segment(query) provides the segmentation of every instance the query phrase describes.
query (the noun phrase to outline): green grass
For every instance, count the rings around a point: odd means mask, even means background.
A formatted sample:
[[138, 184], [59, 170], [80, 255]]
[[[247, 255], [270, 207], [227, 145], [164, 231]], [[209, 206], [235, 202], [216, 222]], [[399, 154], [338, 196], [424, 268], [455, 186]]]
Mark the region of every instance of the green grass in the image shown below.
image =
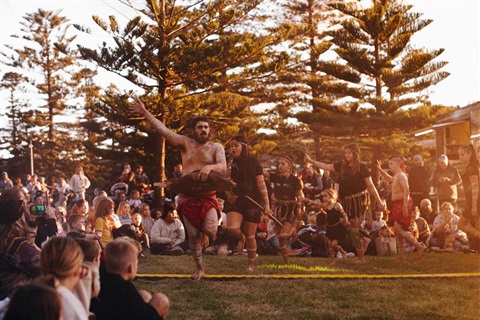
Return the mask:
[[[367, 257], [368, 264], [356, 264], [353, 260], [339, 261], [332, 267], [329, 259], [309, 257], [291, 259], [292, 265], [284, 266], [282, 257], [274, 256], [260, 256], [256, 261], [256, 268], [252, 275], [311, 275], [320, 274], [403, 275], [478, 273], [478, 276], [464, 277], [365, 279], [342, 278], [334, 279], [266, 279], [262, 278], [248, 279], [204, 279], [198, 282], [187, 279], [154, 279], [140, 278], [136, 280], [136, 286], [153, 292], [163, 292], [169, 296], [171, 303], [169, 319], [442, 319], [480, 319], [480, 255], [452, 254], [436, 254], [428, 253], [419, 261], [413, 260], [413, 255], [407, 255], [408, 261], [398, 262], [394, 256], [386, 257]], [[189, 256], [151, 256], [147, 254], [147, 258], [139, 260], [139, 273], [190, 274], [194, 269], [193, 259]], [[207, 274], [241, 275], [246, 274], [247, 257], [204, 256]]]

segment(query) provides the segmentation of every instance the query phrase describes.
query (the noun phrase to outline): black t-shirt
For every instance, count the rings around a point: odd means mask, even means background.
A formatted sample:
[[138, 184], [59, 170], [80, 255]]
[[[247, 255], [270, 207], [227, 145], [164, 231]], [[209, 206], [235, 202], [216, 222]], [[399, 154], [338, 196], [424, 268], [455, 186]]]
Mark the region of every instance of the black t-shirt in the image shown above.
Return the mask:
[[361, 192], [367, 189], [365, 179], [371, 176], [370, 172], [366, 165], [360, 162], [359, 172], [354, 173], [351, 167], [346, 168], [345, 172], [341, 173], [342, 162], [334, 163], [334, 168], [336, 172], [340, 173], [339, 180], [338, 179], [339, 187], [339, 198], [341, 199], [347, 196], [353, 195]]
[[301, 182], [299, 178], [291, 174], [287, 177], [284, 177], [277, 174], [270, 174], [270, 180], [273, 185], [273, 193], [275, 194], [275, 198], [279, 200], [294, 200], [298, 191], [302, 189]]
[[263, 169], [261, 164], [258, 159], [252, 156], [246, 157], [248, 158], [242, 159], [234, 160], [232, 164], [231, 175], [231, 179], [237, 184], [233, 191], [237, 195], [246, 195], [250, 197], [259, 203], [262, 203], [263, 201], [258, 188], [256, 180], [256, 176], [263, 175]]

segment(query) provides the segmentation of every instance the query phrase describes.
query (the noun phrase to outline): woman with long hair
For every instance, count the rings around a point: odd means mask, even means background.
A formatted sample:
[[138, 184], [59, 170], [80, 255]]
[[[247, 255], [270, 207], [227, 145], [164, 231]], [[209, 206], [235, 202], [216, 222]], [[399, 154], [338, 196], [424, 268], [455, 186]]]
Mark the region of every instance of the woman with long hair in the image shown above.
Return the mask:
[[83, 266], [83, 253], [81, 248], [73, 238], [69, 237], [52, 237], [43, 247], [41, 253], [41, 265], [42, 277], [38, 281], [56, 289], [62, 299], [63, 309], [63, 319], [88, 319], [88, 312], [73, 291], [76, 286], [79, 282], [81, 278], [86, 276], [87, 271]]
[[[225, 208], [227, 215], [227, 229], [230, 235], [238, 239], [237, 253], [242, 255], [245, 244], [247, 249], [248, 263], [247, 271], [253, 271], [254, 263], [257, 253], [257, 245], [255, 237], [257, 227], [263, 213], [259, 205], [263, 206], [263, 212], [270, 213], [270, 208], [268, 194], [264, 179], [263, 168], [257, 158], [251, 155], [249, 146], [246, 140], [243, 136], [236, 136], [231, 139], [230, 145], [232, 158], [230, 174], [234, 185], [233, 192], [233, 196], [228, 198]], [[241, 228], [243, 224], [243, 233]]]
[[367, 215], [370, 215], [370, 196], [374, 197], [376, 201], [376, 207], [383, 210], [384, 204], [379, 195], [373, 183], [369, 169], [365, 164], [361, 163], [360, 156], [360, 150], [357, 144], [349, 144], [344, 149], [344, 157], [343, 161], [332, 164], [328, 164], [312, 160], [307, 154], [305, 158], [315, 166], [324, 170], [339, 172], [339, 199], [345, 211], [352, 226], [355, 245], [359, 262], [366, 262], [364, 255], [365, 248], [368, 244], [364, 239], [360, 232], [361, 224]]
[[467, 166], [461, 175], [466, 200], [465, 207], [458, 223], [458, 227], [468, 235], [470, 249], [480, 251], [480, 218], [479, 214], [480, 204], [479, 190], [480, 178], [480, 167], [476, 152], [473, 145], [460, 145], [458, 150], [459, 160]]

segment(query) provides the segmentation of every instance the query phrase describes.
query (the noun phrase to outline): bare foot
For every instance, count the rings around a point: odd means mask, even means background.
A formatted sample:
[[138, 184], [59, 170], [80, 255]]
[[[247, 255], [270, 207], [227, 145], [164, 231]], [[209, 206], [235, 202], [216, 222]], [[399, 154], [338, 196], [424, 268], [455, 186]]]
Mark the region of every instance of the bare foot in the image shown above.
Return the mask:
[[347, 259], [347, 252], [344, 251], [342, 254], [342, 259]]
[[415, 261], [416, 260], [422, 259], [421, 258], [423, 254], [426, 249], [426, 247], [422, 245], [420, 245], [417, 249], [417, 253], [415, 257]]
[[354, 259], [355, 263], [362, 264], [366, 263], [367, 262], [365, 258], [359, 258], [355, 260]]
[[404, 261], [405, 259], [405, 255], [398, 255], [397, 257], [397, 261]]
[[194, 273], [191, 275], [191, 279], [195, 281], [199, 281], [200, 280], [204, 277], [205, 273], [203, 269], [199, 269], [201, 270], [198, 270]]
[[290, 264], [289, 259], [287, 255], [285, 255], [283, 256], [285, 264]]

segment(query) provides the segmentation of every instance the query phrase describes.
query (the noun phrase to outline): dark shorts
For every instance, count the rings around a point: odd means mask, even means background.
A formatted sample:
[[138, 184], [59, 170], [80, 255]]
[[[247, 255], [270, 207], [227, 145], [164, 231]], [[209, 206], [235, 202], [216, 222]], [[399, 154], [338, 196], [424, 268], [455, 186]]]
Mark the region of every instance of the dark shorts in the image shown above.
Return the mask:
[[228, 212], [237, 212], [243, 215], [243, 220], [249, 222], [258, 224], [261, 220], [263, 212], [257, 207], [248, 203], [246, 199], [241, 199], [240, 196], [234, 204], [226, 203], [224, 211], [228, 214]]

